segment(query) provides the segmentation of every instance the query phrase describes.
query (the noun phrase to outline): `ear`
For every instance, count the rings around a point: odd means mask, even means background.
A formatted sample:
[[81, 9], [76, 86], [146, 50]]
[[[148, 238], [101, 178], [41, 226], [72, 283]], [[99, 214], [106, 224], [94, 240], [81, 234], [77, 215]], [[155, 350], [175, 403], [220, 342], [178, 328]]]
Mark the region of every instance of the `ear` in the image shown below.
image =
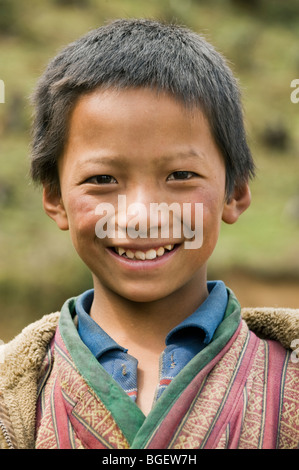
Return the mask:
[[225, 202], [222, 215], [222, 220], [228, 224], [232, 224], [236, 222], [241, 214], [248, 208], [251, 202], [251, 194], [249, 186], [246, 182], [241, 187], [235, 188], [235, 189], [231, 197]]
[[66, 210], [65, 210], [61, 195], [55, 191], [48, 185], [44, 185], [43, 190], [43, 206], [46, 214], [56, 222], [58, 226], [61, 230], [68, 230], [69, 228], [68, 220]]

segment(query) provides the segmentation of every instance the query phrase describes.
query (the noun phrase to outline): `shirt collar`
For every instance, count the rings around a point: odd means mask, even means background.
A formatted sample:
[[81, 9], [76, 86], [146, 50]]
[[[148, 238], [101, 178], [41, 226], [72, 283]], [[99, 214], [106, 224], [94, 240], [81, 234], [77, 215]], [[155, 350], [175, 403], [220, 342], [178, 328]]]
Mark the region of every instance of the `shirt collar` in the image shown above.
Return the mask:
[[205, 345], [211, 341], [215, 331], [221, 322], [227, 307], [228, 295], [225, 284], [221, 281], [209, 281], [207, 284], [209, 294], [206, 300], [199, 306], [197, 310], [172, 330], [167, 336], [165, 341], [166, 345], [172, 344], [174, 342], [178, 332], [182, 332], [183, 329], [190, 328], [198, 328], [202, 330], [205, 336], [203, 341]]
[[[172, 330], [167, 336], [165, 341], [166, 345], [174, 344], [179, 331], [181, 334], [186, 328], [186, 335], [188, 328], [197, 328], [204, 332], [204, 343], [207, 344], [211, 341], [215, 331], [222, 320], [227, 306], [228, 296], [225, 284], [221, 281], [209, 281], [207, 284], [209, 295], [205, 301], [201, 304], [197, 310]], [[94, 290], [92, 289], [85, 292], [78, 297], [76, 301], [76, 311], [78, 318], [78, 333], [82, 340], [97, 359], [107, 351], [117, 349], [124, 352], [128, 351], [118, 344], [91, 318], [89, 314], [93, 299]]]

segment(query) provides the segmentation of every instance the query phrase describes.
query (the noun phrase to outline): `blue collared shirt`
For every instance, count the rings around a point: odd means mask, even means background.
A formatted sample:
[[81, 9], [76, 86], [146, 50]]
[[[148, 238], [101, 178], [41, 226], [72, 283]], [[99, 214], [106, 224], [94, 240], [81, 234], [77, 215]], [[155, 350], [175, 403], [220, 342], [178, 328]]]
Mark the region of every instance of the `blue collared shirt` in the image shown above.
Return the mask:
[[[225, 284], [221, 281], [211, 281], [207, 283], [209, 295], [196, 311], [169, 332], [165, 340], [165, 348], [160, 359], [160, 375], [155, 399], [159, 398], [167, 386], [186, 364], [208, 344], [210, 343], [216, 329], [222, 321], [227, 306], [228, 296]], [[76, 299], [76, 311], [78, 318], [78, 332], [81, 339], [90, 350], [104, 368], [135, 402], [137, 396], [137, 371], [138, 361], [128, 353], [128, 350], [115, 342], [89, 315], [90, 310], [93, 300], [94, 291], [92, 289], [85, 292]]]

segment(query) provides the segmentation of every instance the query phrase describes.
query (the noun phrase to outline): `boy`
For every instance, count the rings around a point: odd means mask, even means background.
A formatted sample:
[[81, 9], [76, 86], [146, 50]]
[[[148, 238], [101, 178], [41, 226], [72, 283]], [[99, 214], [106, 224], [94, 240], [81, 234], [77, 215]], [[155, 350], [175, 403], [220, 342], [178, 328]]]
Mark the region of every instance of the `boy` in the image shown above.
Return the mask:
[[[43, 184], [43, 203], [46, 212], [62, 230], [68, 230], [79, 255], [92, 273], [93, 289], [65, 303], [60, 313], [48, 315], [29, 327], [2, 349], [0, 419], [0, 443], [3, 448], [96, 448], [104, 449], [141, 448], [294, 448], [298, 446], [298, 364], [288, 348], [298, 336], [298, 311], [265, 309], [243, 311], [243, 316], [266, 340], [259, 339], [241, 318], [241, 309], [234, 295], [221, 281], [207, 282], [207, 262], [216, 244], [221, 220], [232, 225], [250, 204], [249, 179], [254, 175], [254, 164], [246, 142], [237, 83], [222, 57], [201, 37], [183, 28], [147, 20], [119, 20], [91, 32], [66, 48], [50, 63], [35, 92], [36, 117], [34, 128], [31, 172], [34, 180]], [[152, 213], [153, 203], [169, 209]]]

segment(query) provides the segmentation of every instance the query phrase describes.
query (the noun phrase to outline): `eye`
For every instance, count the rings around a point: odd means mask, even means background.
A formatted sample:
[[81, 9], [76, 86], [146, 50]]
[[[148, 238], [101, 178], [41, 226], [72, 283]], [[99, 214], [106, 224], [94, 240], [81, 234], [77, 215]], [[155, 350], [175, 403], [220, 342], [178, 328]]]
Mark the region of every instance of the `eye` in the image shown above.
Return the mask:
[[86, 180], [85, 183], [87, 183], [99, 185], [108, 184], [117, 183], [116, 179], [113, 176], [109, 175], [97, 175], [92, 177], [91, 177]]
[[175, 171], [169, 175], [167, 179], [170, 180], [186, 180], [190, 179], [195, 176], [199, 176], [195, 173], [190, 171]]

